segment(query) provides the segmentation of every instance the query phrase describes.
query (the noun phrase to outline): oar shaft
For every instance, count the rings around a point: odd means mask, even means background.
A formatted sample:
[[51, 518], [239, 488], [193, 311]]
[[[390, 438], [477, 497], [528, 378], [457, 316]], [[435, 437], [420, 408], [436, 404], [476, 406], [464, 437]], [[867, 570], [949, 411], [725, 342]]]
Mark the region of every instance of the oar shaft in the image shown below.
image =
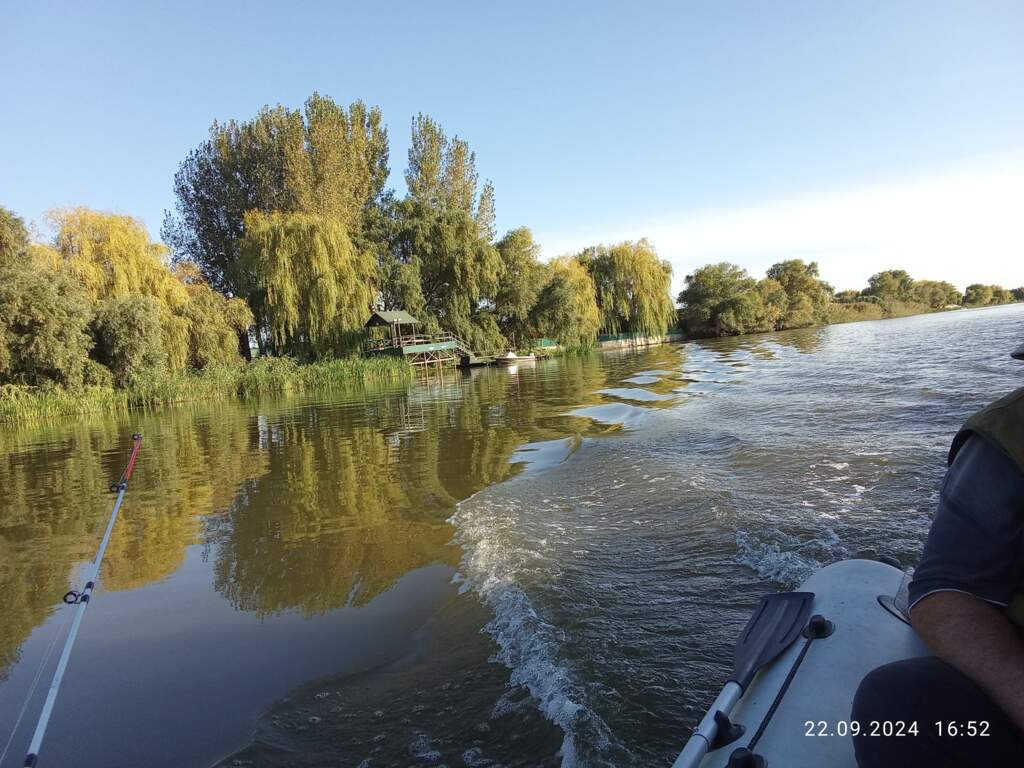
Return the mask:
[[76, 612], [32, 737], [24, 763], [25, 768], [31, 768], [36, 765], [37, 759], [81, 623], [90, 602], [92, 593], [99, 576], [100, 568], [116, 522], [127, 488], [127, 482], [131, 475], [141, 444], [141, 436], [134, 435], [132, 452], [125, 470], [115, 487], [117, 491], [117, 497], [96, 555], [93, 562], [85, 585], [75, 602]]
[[706, 755], [717, 734], [718, 726], [715, 720], [715, 713], [721, 711], [728, 716], [743, 694], [743, 690], [737, 682], [730, 681], [724, 687], [709, 709], [680, 754], [673, 764], [673, 768], [696, 768]]

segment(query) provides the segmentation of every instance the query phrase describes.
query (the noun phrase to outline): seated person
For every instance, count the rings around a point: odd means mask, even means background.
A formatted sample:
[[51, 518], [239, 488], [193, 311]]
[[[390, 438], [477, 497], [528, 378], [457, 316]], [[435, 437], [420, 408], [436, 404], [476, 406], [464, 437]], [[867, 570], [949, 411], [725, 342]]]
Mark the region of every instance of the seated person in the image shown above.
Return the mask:
[[[855, 697], [851, 719], [865, 726], [872, 721], [917, 721], [919, 736], [854, 738], [859, 768], [927, 768], [1024, 765], [1024, 496], [1024, 391], [1023, 387], [972, 417], [954, 439], [938, 506], [921, 562], [910, 585], [911, 621], [916, 632], [935, 655], [896, 662], [875, 669], [864, 678]], [[1024, 346], [1013, 355], [1024, 360]], [[975, 721], [975, 736], [969, 730], [969, 722]]]

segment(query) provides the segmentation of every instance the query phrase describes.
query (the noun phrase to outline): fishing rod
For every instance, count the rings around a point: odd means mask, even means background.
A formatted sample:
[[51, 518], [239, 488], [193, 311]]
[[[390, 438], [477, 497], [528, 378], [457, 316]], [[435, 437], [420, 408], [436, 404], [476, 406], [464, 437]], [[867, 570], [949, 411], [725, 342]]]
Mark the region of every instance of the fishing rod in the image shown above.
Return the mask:
[[24, 763], [24, 768], [34, 768], [37, 763], [37, 758], [62, 681], [77, 634], [99, 575], [101, 564], [108, 544], [141, 447], [142, 436], [137, 433], [132, 435], [132, 448], [127, 464], [118, 481], [110, 486], [110, 491], [117, 494], [113, 509], [86, 582], [81, 591], [70, 590], [62, 597], [65, 603], [78, 607], [38, 720]]

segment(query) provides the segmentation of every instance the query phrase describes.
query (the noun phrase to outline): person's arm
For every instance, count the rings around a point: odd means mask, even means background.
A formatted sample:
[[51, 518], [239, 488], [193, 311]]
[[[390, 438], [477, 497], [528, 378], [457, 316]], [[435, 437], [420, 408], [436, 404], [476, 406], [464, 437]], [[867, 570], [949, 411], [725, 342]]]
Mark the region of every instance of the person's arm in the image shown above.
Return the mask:
[[911, 621], [919, 636], [934, 653], [980, 685], [1018, 725], [1024, 728], [1024, 638], [1003, 611], [1020, 587], [1024, 573], [1024, 474], [1004, 452], [980, 436], [972, 436], [961, 448], [943, 483], [938, 507], [921, 562], [910, 585]]
[[928, 595], [917, 602], [911, 610], [911, 618], [914, 629], [932, 652], [978, 684], [996, 702], [1018, 727], [1024, 730], [1024, 643], [1018, 630], [1001, 609], [969, 594], [953, 591], [939, 591]]

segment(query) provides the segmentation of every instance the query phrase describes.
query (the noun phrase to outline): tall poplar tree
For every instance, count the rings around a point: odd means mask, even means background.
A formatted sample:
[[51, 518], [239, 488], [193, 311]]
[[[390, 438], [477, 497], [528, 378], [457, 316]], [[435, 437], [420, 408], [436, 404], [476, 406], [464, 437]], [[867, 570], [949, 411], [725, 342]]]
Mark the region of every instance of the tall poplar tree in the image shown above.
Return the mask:
[[439, 124], [421, 113], [414, 118], [406, 174], [408, 195], [397, 208], [396, 235], [392, 249], [393, 271], [400, 277], [411, 312], [418, 312], [429, 328], [442, 328], [460, 336], [477, 351], [496, 350], [505, 344], [493, 311], [493, 303], [504, 268], [500, 254], [492, 243], [494, 215], [493, 188], [488, 184], [478, 193], [475, 156], [465, 141], [457, 137], [449, 139]]

